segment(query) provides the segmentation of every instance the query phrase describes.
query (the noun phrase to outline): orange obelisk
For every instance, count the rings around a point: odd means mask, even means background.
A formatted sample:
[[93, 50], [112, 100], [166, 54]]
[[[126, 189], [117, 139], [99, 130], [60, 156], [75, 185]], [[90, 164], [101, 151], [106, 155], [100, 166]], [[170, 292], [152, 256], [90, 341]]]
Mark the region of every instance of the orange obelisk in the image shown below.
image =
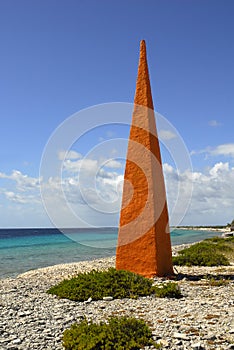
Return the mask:
[[120, 218], [116, 256], [116, 268], [131, 271], [142, 275], [146, 277], [161, 276], [169, 276], [173, 275], [172, 257], [167, 204], [161, 157], [159, 143], [157, 135], [152, 97], [147, 62], [145, 41], [142, 40], [140, 46], [140, 55], [132, 121], [130, 132], [125, 171], [121, 213]]

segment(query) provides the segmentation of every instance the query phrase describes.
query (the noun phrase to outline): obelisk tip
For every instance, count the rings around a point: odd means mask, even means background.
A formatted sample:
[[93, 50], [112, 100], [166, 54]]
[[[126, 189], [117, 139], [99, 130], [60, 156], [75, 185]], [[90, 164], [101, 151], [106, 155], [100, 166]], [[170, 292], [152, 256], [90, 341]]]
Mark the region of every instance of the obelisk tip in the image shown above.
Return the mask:
[[145, 40], [141, 40], [140, 43], [140, 53], [139, 57], [138, 74], [136, 87], [136, 91], [134, 100], [134, 104], [144, 106], [148, 108], [153, 109], [153, 103], [152, 99], [150, 83], [149, 76], [147, 61], [146, 45]]
[[140, 49], [146, 49], [146, 44], [145, 40], [141, 40], [140, 43]]

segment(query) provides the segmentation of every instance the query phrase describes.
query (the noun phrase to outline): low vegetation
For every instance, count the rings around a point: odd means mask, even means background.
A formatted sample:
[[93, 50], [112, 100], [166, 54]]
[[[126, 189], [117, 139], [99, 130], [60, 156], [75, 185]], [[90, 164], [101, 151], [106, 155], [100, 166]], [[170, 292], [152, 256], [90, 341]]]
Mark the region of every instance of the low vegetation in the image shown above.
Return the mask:
[[205, 242], [209, 242], [213, 243], [217, 245], [217, 249], [225, 255], [230, 261], [230, 262], [234, 262], [234, 236], [229, 237], [225, 238], [220, 237], [216, 237], [210, 238], [205, 240]]
[[63, 345], [66, 350], [109, 350], [133, 350], [142, 349], [143, 347], [152, 345], [156, 348], [161, 347], [155, 343], [152, 338], [152, 332], [146, 323], [142, 320], [124, 317], [110, 317], [107, 322], [102, 322], [98, 324], [92, 322], [88, 323], [86, 319], [79, 323], [73, 324], [70, 329], [66, 330], [63, 335]]
[[157, 297], [163, 298], [167, 297], [174, 298], [181, 298], [182, 296], [180, 289], [177, 283], [172, 282], [169, 282], [162, 284], [162, 286], [154, 286], [154, 292]]
[[208, 285], [212, 286], [221, 287], [219, 286], [224, 286], [230, 283], [230, 280], [228, 279], [217, 277], [208, 277], [207, 279]]
[[230, 261], [234, 260], [234, 237], [225, 238], [217, 237], [213, 237], [192, 245], [188, 248], [186, 248], [178, 252], [178, 256], [173, 257], [173, 265], [183, 265], [190, 266], [194, 265], [199, 266], [219, 266], [223, 265], [225, 266], [230, 265]]
[[75, 301], [87, 301], [90, 297], [94, 300], [99, 300], [109, 296], [120, 299], [121, 298], [136, 298], [154, 294], [159, 297], [180, 298], [181, 294], [177, 284], [172, 282], [163, 284], [159, 287], [153, 285], [153, 281], [137, 274], [127, 271], [111, 268], [106, 271], [98, 271], [94, 270], [88, 273], [81, 273], [70, 279], [65, 280], [49, 289], [48, 293], [57, 295], [59, 297], [69, 299]]

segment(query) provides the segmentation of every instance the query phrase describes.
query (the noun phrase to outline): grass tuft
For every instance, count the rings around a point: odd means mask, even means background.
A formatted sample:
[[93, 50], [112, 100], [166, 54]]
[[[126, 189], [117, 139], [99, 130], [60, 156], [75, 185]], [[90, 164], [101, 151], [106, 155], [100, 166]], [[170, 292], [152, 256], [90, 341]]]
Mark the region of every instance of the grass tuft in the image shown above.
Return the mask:
[[147, 324], [142, 320], [124, 317], [110, 317], [107, 322], [102, 322], [99, 324], [92, 322], [88, 323], [86, 319], [79, 323], [73, 324], [70, 329], [65, 330], [63, 337], [63, 345], [66, 350], [116, 350], [134, 350], [141, 349], [144, 347], [153, 345], [156, 349], [161, 347], [153, 341], [151, 331]]
[[222, 278], [208, 277], [207, 280], [209, 285], [212, 286], [220, 287], [221, 286], [225, 286], [230, 283], [230, 280], [228, 279]]
[[87, 301], [90, 297], [94, 300], [100, 300], [104, 297], [110, 296], [114, 298], [130, 298], [135, 299], [142, 296], [155, 295], [161, 297], [181, 298], [181, 294], [176, 283], [167, 283], [163, 284], [159, 292], [158, 287], [153, 286], [153, 280], [144, 277], [134, 273], [127, 271], [111, 268], [106, 271], [98, 271], [94, 270], [88, 273], [81, 273], [70, 279], [65, 280], [50, 288], [47, 293], [56, 295], [61, 298], [69, 299], [75, 301]]
[[166, 283], [161, 286], [155, 286], [155, 295], [158, 297], [162, 298], [166, 297], [173, 298], [178, 298], [176, 299], [183, 297], [181, 293], [180, 289], [177, 283], [171, 282], [167, 282], [169, 283]]
[[226, 266], [230, 264], [228, 257], [232, 255], [233, 251], [234, 244], [234, 240], [231, 240], [218, 237], [214, 237], [195, 244], [178, 252], [178, 256], [173, 257], [173, 264], [183, 266], [181, 265], [192, 266], [194, 265], [199, 266], [222, 266], [220, 265]]

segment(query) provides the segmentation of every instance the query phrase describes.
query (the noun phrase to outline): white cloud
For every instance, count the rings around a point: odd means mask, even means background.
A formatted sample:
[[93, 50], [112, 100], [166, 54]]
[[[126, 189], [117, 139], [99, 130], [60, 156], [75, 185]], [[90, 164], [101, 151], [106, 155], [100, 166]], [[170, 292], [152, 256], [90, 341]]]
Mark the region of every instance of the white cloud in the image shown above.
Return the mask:
[[[117, 172], [119, 164], [110, 162], [110, 167], [103, 166], [103, 161], [88, 159], [68, 159], [64, 162], [65, 168], [61, 178], [50, 177], [48, 181], [43, 182], [45, 194], [50, 203], [55, 215], [65, 227], [71, 223], [68, 209], [64, 205], [64, 200], [77, 216], [91, 224], [112, 225], [118, 224], [118, 215], [121, 203], [121, 198], [123, 179], [123, 173]], [[178, 173], [174, 167], [168, 164], [163, 165], [168, 198], [169, 209], [172, 211], [177, 200], [181, 203], [187, 199], [189, 187], [193, 184], [193, 193], [190, 206], [185, 218], [184, 224], [195, 224], [199, 225], [212, 224], [225, 224], [234, 218], [234, 169], [229, 162], [218, 162], [205, 171], [199, 171]], [[31, 177], [16, 170], [10, 174], [0, 173], [0, 203], [11, 212], [13, 219], [16, 206], [18, 218], [22, 212], [27, 224], [27, 215], [31, 217], [32, 212], [37, 213], [43, 223], [43, 210], [41, 205], [39, 179]], [[181, 197], [177, 198], [179, 188]], [[114, 212], [112, 216], [107, 213]], [[34, 221], [38, 223], [38, 218]]]
[[202, 150], [197, 150], [199, 151], [194, 150], [190, 152], [190, 155], [205, 154], [212, 156], [221, 156], [230, 157], [234, 158], [234, 143], [229, 143], [227, 144], [222, 144], [212, 148], [213, 147], [208, 147]]
[[[114, 171], [106, 171], [104, 166], [100, 167], [99, 163], [103, 164], [102, 160], [83, 159], [78, 161], [74, 161], [68, 160], [65, 162], [66, 166], [66, 171], [62, 173], [62, 178], [50, 178], [48, 182], [43, 183], [43, 197], [46, 204], [47, 210], [52, 218], [53, 222], [61, 226], [78, 226], [76, 225], [84, 226], [85, 222], [91, 225], [116, 225], [118, 222], [118, 216], [121, 200], [122, 185], [121, 185], [123, 177]], [[112, 164], [116, 166], [117, 164]]]
[[10, 201], [21, 204], [35, 203], [39, 203], [40, 201], [37, 195], [37, 197], [36, 197], [33, 195], [28, 194], [24, 195], [17, 193], [15, 193], [11, 191], [5, 191], [3, 192], [6, 198]]
[[215, 148], [209, 151], [211, 155], [219, 156], [217, 155], [229, 156], [234, 157], [234, 143], [227, 143], [229, 144], [224, 144], [220, 145]]
[[82, 158], [82, 155], [79, 153], [73, 150], [68, 150], [70, 151], [59, 151], [58, 154], [58, 159], [64, 161], [62, 160], [66, 159], [74, 160]]
[[68, 172], [78, 173], [78, 172], [82, 171], [83, 174], [94, 174], [97, 172], [98, 168], [98, 162], [99, 161], [86, 158], [87, 159], [81, 159], [73, 161], [69, 159], [65, 160], [64, 164], [63, 165], [65, 170]]
[[173, 206], [175, 203], [176, 193], [179, 187], [182, 189], [182, 196], [179, 200], [183, 201], [183, 195], [186, 199], [186, 188], [192, 181], [193, 185], [193, 193], [190, 207], [186, 215], [184, 223], [187, 224], [203, 225], [218, 224], [225, 224], [234, 217], [234, 168], [230, 166], [228, 162], [225, 163], [219, 162], [205, 172], [186, 172], [182, 174], [177, 174], [176, 170], [169, 166], [164, 166], [165, 178], [167, 186], [167, 190], [169, 201], [169, 207], [172, 211]]
[[160, 130], [159, 133], [159, 138], [165, 141], [168, 140], [169, 140], [173, 139], [177, 137], [178, 136], [171, 131], [169, 130]]
[[211, 176], [216, 177], [220, 174], [221, 175], [223, 174], [221, 173], [228, 172], [229, 170], [229, 164], [228, 162], [224, 163], [220, 162], [218, 163], [217, 163], [212, 167], [214, 168], [211, 168], [209, 172]]
[[215, 120], [210, 120], [208, 123], [209, 126], [213, 127], [217, 127], [223, 125], [221, 123]]
[[24, 174], [17, 170], [13, 170], [11, 174], [9, 175], [0, 172], [0, 179], [8, 179], [14, 181], [16, 184], [17, 190], [20, 191], [25, 192], [29, 190], [36, 189], [38, 190], [39, 188], [39, 178], [34, 178]]
[[116, 159], [110, 159], [112, 160], [108, 160], [104, 165], [105, 167], [110, 168], [122, 168], [122, 166], [121, 162], [114, 160]]
[[168, 174], [174, 173], [175, 171], [173, 167], [167, 163], [164, 163], [163, 166], [164, 173], [165, 172]]

